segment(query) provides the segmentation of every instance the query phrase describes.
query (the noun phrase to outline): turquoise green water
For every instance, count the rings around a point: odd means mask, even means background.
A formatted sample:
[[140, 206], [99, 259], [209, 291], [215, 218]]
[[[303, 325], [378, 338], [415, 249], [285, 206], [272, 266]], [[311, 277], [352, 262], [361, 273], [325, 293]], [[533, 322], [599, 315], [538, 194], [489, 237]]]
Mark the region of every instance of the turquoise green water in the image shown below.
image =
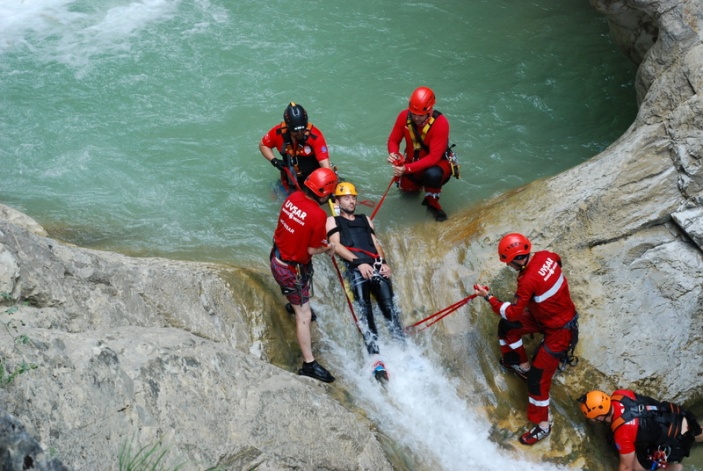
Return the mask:
[[[434, 2], [360, 0], [355, 2], [310, 1], [300, 5], [280, 1], [50, 0], [37, 1], [5, 0], [0, 6], [0, 201], [26, 212], [59, 237], [81, 245], [130, 253], [259, 265], [268, 251], [280, 199], [271, 191], [277, 172], [258, 154], [257, 141], [280, 119], [285, 105], [292, 100], [302, 104], [325, 135], [341, 176], [356, 183], [366, 199], [378, 202], [392, 176], [385, 162], [385, 142], [394, 118], [415, 86], [430, 85], [438, 96], [437, 108], [449, 118], [464, 177], [447, 184], [442, 201], [450, 217], [493, 195], [574, 166], [603, 150], [629, 126], [636, 113], [633, 80], [635, 70], [608, 38], [606, 22], [584, 0], [488, 1], [451, 0]], [[392, 191], [376, 219], [383, 228], [400, 228], [430, 218], [417, 202], [403, 201]]]

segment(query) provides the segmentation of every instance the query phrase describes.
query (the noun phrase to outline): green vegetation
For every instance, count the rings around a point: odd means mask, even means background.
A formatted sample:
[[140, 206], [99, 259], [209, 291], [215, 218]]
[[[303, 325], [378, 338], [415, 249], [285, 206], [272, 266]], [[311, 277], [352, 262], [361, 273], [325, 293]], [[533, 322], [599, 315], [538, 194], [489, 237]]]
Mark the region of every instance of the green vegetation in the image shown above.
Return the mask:
[[[23, 351], [18, 347], [21, 345], [31, 345], [30, 339], [24, 334], [20, 334], [17, 325], [17, 321], [21, 325], [25, 325], [21, 322], [11, 316], [20, 308], [16, 304], [0, 312], [0, 324], [7, 332], [13, 340], [13, 348], [22, 358], [21, 364], [13, 370], [8, 370], [7, 359], [0, 357], [0, 387], [8, 386], [17, 376], [38, 367], [36, 364], [28, 363], [25, 359]], [[11, 296], [6, 293], [0, 293], [0, 297], [4, 300], [12, 300]]]
[[163, 447], [161, 443], [145, 446], [139, 449], [136, 454], [132, 455], [132, 443], [126, 443], [121, 446], [118, 457], [119, 471], [177, 471], [183, 467], [185, 463], [174, 466], [168, 464], [166, 458], [168, 453], [168, 449]]

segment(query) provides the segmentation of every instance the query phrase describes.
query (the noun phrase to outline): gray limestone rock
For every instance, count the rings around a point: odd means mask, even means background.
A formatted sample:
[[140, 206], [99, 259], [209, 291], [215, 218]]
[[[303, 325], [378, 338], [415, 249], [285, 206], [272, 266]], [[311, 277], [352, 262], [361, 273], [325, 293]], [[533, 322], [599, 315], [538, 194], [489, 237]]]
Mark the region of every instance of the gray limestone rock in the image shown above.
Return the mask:
[[4, 412], [0, 412], [0, 468], [4, 471], [23, 471], [27, 470], [44, 471], [69, 471], [57, 458], [48, 458], [39, 443], [30, 435], [26, 431], [23, 425], [14, 417]]

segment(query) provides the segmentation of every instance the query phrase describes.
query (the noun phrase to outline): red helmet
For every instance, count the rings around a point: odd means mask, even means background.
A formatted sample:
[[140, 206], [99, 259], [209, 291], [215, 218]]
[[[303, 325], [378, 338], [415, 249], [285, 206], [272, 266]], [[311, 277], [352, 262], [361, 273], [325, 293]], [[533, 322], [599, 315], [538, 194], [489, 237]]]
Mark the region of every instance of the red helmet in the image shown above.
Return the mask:
[[510, 263], [514, 260], [516, 256], [529, 254], [531, 250], [531, 243], [524, 235], [517, 233], [510, 233], [502, 238], [498, 245], [498, 252], [500, 261], [506, 263]]
[[337, 185], [338, 179], [336, 173], [332, 170], [328, 168], [318, 168], [309, 175], [304, 182], [304, 185], [312, 191], [316, 196], [321, 197], [331, 195], [334, 191]]
[[436, 102], [435, 94], [430, 88], [422, 86], [416, 89], [412, 94], [409, 100], [409, 111], [414, 114], [421, 115], [432, 113], [433, 106]]

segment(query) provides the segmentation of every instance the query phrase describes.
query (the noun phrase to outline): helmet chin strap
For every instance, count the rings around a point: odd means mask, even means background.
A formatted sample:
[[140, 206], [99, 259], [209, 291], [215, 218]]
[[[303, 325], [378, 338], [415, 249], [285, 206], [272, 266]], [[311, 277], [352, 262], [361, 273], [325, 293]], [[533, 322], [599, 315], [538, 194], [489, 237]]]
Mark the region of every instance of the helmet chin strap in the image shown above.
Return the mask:
[[529, 255], [528, 253], [526, 260], [525, 258], [525, 263], [521, 266], [520, 271], [523, 271], [526, 267], [529, 262], [531, 257], [531, 252]]

